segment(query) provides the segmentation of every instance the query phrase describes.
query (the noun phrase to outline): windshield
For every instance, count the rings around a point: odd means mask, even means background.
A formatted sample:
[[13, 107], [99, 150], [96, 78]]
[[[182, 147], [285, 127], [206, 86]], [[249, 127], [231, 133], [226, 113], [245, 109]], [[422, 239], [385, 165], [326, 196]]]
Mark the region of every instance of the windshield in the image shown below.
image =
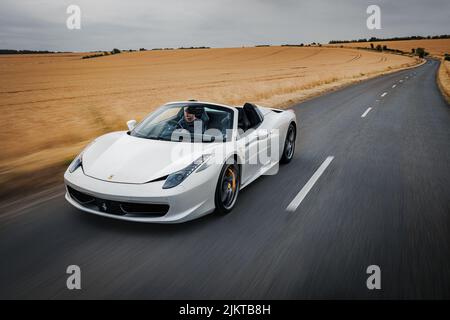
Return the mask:
[[232, 135], [233, 117], [233, 110], [225, 107], [195, 103], [178, 103], [163, 106], [141, 122], [135, 129], [130, 132], [131, 136], [150, 139], [170, 141], [207, 142], [218, 142], [229, 141]]

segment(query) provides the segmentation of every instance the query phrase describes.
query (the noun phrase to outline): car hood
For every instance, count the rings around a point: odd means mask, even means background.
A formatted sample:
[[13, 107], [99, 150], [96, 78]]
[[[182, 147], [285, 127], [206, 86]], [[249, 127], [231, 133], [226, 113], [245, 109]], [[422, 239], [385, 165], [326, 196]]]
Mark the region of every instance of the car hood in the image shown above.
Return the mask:
[[127, 183], [138, 184], [145, 183], [160, 178], [184, 168], [207, 151], [208, 149], [213, 148], [212, 144], [197, 143], [194, 151], [193, 144], [188, 143], [154, 140], [139, 138], [128, 135], [126, 132], [116, 132], [101, 137], [95, 140], [83, 153], [83, 169], [85, 174], [94, 178], [117, 183]]

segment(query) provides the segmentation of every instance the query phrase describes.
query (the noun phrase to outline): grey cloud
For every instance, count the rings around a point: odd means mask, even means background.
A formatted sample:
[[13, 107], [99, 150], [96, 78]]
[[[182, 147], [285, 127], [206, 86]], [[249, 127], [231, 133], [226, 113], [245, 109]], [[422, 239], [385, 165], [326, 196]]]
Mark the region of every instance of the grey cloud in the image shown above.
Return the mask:
[[[115, 47], [123, 48], [196, 46], [200, 45], [215, 46], [238, 46], [265, 43], [277, 44], [290, 43], [326, 42], [332, 39], [349, 39], [374, 36], [383, 37], [421, 34], [421, 35], [449, 33], [449, 22], [450, 2], [446, 0], [421, 1], [417, 0], [378, 1], [354, 0], [335, 1], [331, 0], [280, 0], [189, 0], [136, 0], [132, 1], [106, 0], [91, 1], [87, 0], [23, 0], [19, 1], [3, 0], [0, 4], [0, 48], [35, 49], [45, 49], [75, 51], [106, 50]], [[371, 4], [379, 4], [382, 10], [382, 30], [369, 31], [366, 27], [366, 7]], [[67, 17], [66, 9], [69, 4], [78, 4], [82, 11], [82, 29], [75, 31], [66, 29], [65, 22]]]

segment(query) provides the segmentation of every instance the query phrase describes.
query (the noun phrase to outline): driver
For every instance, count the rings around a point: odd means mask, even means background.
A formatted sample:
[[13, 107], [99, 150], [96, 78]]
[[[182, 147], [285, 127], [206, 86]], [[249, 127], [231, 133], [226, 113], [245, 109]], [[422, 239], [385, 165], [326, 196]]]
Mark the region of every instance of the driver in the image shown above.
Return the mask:
[[201, 106], [195, 106], [191, 105], [184, 108], [184, 112], [183, 116], [179, 121], [177, 125], [178, 128], [187, 130], [192, 134], [194, 134], [194, 130], [201, 127], [201, 132], [195, 132], [198, 133], [203, 134], [205, 130], [205, 126], [206, 126], [205, 122], [202, 118], [205, 109]]

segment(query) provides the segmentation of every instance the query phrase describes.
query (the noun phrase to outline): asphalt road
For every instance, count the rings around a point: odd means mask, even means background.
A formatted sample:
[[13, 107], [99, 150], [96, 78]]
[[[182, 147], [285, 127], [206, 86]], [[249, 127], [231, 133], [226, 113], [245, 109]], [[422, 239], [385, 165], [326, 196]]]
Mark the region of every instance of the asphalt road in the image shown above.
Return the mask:
[[[211, 215], [196, 221], [179, 225], [155, 225], [126, 223], [82, 213], [71, 207], [61, 195], [12, 213], [1, 212], [0, 224], [0, 298], [136, 298], [177, 299], [382, 298], [450, 298], [450, 109], [441, 96], [435, 83], [438, 62], [431, 61], [423, 66], [363, 82], [295, 106], [300, 125], [296, 155], [291, 163], [282, 167], [278, 175], [263, 177], [241, 193], [235, 210], [229, 215], [221, 217]], [[294, 211], [285, 210], [329, 155], [335, 157]], [[73, 264], [81, 266], [82, 289], [70, 291], [66, 289], [66, 267]], [[377, 264], [381, 270], [381, 290], [368, 290], [366, 286], [366, 267]]]

